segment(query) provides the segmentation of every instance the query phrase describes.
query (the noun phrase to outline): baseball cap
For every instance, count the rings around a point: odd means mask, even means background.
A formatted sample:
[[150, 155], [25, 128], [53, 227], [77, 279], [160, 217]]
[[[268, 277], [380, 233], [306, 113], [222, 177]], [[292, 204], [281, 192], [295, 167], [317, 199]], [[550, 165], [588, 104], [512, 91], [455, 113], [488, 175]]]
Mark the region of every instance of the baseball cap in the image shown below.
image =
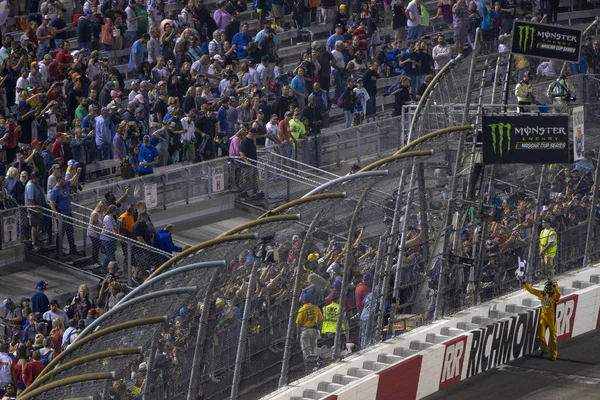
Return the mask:
[[10, 304], [14, 305], [13, 301], [9, 298], [8, 298], [3, 301], [3, 308], [8, 308]]
[[146, 101], [143, 95], [142, 94], [138, 94], [135, 96], [135, 100], [142, 104], [145, 104], [146, 102]]
[[150, 136], [148, 135], [144, 135], [143, 140], [145, 142], [149, 142], [150, 140]]
[[223, 63], [223, 57], [222, 59], [221, 55], [218, 54], [214, 56], [213, 59], [214, 60], [218, 61], [222, 63]]
[[44, 15], [43, 18], [43, 20], [51, 20], [51, 17], [48, 15]]
[[33, 140], [31, 143], [32, 146], [36, 146], [42, 144], [42, 142], [40, 142], [40, 141], [36, 139], [37, 140]]
[[291, 111], [287, 111], [286, 113], [285, 111], [285, 116], [291, 116], [289, 117], [293, 116], [293, 113]]
[[106, 84], [107, 87], [110, 88], [114, 88], [115, 86], [115, 85], [114, 81], [108, 81]]
[[30, 175], [30, 179], [36, 178], [40, 178], [40, 173], [36, 171], [33, 171]]
[[90, 54], [90, 56], [95, 57], [99, 56], [99, 54], [100, 54], [98, 50], [93, 50]]
[[110, 112], [108, 108], [107, 107], [103, 107], [102, 109], [101, 107], [100, 113], [103, 114], [108, 113]]
[[75, 165], [76, 167], [79, 163], [75, 160], [72, 159], [68, 161], [67, 165], [70, 166]]
[[131, 85], [132, 87], [140, 84], [140, 81], [138, 79], [134, 79], [131, 83]]
[[50, 303], [50, 305], [55, 305], [59, 306], [59, 302], [55, 299], [53, 299]]
[[346, 9], [346, 5], [345, 4], [341, 4], [339, 7], [340, 10], [344, 10]]
[[21, 41], [28, 41], [29, 39], [29, 37], [28, 36], [24, 34], [24, 36], [23, 34], [20, 38]]
[[88, 111], [91, 110], [96, 110], [96, 111], [98, 110], [98, 106], [94, 105], [96, 104], [92, 104], [88, 107]]
[[264, 114], [264, 110], [263, 109], [259, 109], [258, 112], [259, 113], [260, 113]]
[[21, 303], [24, 302], [30, 302], [30, 298], [24, 297], [22, 297], [20, 301]]
[[332, 287], [334, 290], [339, 291], [341, 290], [342, 282], [339, 280], [337, 280], [333, 283]]
[[76, 72], [72, 74], [71, 77], [72, 80], [80, 79], [81, 77], [82, 76], [78, 73]]
[[44, 55], [43, 59], [46, 60], [52, 61], [50, 60], [52, 60], [52, 56], [48, 54], [47, 54], [45, 55]]
[[91, 9], [87, 9], [85, 10], [84, 11], [86, 16], [92, 16], [93, 13], [92, 13]]
[[255, 62], [253, 60], [249, 60], [248, 62], [248, 66], [255, 66]]
[[95, 308], [90, 308], [88, 311], [88, 315], [92, 315], [93, 316], [98, 314]]
[[343, 25], [338, 23], [338, 24], [335, 25], [336, 29], [338, 27], [343, 28]]
[[43, 288], [47, 287], [47, 282], [45, 280], [41, 280], [37, 282], [37, 288]]
[[85, 321], [83, 320], [79, 320], [77, 324], [77, 327], [80, 328], [85, 328]]
[[373, 278], [372, 274], [368, 273], [367, 273], [363, 275], [363, 280], [366, 281], [372, 281], [373, 279]]
[[142, 80], [141, 82], [140, 80], [140, 86], [149, 85], [150, 83], [150, 82], [146, 80]]
[[272, 118], [278, 118], [280, 117], [276, 114], [273, 114], [269, 117]]
[[61, 132], [57, 132], [55, 136], [57, 138], [64, 137], [65, 135], [65, 133]]
[[112, 90], [111, 92], [111, 96], [113, 99], [118, 98], [122, 97], [121, 96], [121, 92], [120, 91]]
[[307, 293], [303, 293], [301, 296], [301, 301], [304, 303], [308, 303], [310, 299], [309, 295]]

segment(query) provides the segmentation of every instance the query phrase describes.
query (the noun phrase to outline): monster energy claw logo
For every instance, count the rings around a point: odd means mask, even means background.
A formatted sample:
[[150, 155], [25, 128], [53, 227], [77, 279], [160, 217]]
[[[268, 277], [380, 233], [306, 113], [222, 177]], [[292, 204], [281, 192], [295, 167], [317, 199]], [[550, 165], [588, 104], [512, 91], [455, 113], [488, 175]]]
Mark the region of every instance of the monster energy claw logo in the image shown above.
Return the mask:
[[523, 25], [518, 26], [519, 30], [519, 47], [521, 51], [525, 52], [533, 48], [533, 43], [535, 32], [535, 27]]
[[493, 150], [496, 155], [498, 152], [501, 158], [503, 155], [505, 141], [506, 143], [506, 152], [510, 151], [511, 145], [511, 131], [512, 125], [508, 123], [497, 123], [488, 125], [491, 131], [492, 141]]

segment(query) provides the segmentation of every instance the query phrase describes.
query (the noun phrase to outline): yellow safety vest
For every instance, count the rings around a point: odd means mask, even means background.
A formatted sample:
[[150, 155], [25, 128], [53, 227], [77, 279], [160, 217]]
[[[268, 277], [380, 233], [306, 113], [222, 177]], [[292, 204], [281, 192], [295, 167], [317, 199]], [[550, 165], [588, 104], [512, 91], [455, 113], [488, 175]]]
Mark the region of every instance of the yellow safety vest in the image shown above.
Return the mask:
[[[540, 236], [540, 254], [543, 255], [550, 257], [555, 257], [557, 252], [558, 244], [558, 240], [557, 235], [555, 230], [551, 228], [546, 230], [546, 228], [541, 231]], [[542, 254], [543, 249], [545, 248], [548, 243], [549, 238], [553, 235], [557, 238], [546, 250], [545, 253]]]
[[[339, 311], [339, 303], [332, 303], [324, 307], [323, 308], [323, 316], [324, 318], [322, 324], [321, 333], [325, 334], [328, 333], [335, 333], [336, 331], [337, 320]], [[347, 325], [344, 317], [342, 324], [342, 333], [347, 335]]]

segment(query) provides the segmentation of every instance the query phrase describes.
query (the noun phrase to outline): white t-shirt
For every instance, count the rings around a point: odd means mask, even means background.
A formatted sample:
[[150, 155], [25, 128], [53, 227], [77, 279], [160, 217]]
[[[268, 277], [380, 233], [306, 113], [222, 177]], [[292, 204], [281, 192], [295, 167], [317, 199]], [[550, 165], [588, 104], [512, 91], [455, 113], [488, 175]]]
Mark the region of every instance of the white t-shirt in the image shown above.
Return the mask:
[[181, 142], [183, 143], [190, 142], [194, 141], [195, 137], [195, 124], [186, 117], [185, 117], [181, 119], [181, 123], [183, 128], [186, 132], [185, 133], [181, 135]]
[[56, 318], [59, 318], [64, 326], [68, 326], [69, 322], [69, 319], [65, 311], [59, 309], [57, 313], [55, 313], [50, 310], [45, 312], [43, 315], [44, 320], [48, 321], [52, 321]]
[[409, 13], [410, 17], [414, 19], [412, 22], [409, 18], [407, 21], [407, 26], [410, 27], [416, 27], [420, 25], [421, 23], [421, 17], [419, 12], [420, 8], [420, 7], [416, 2], [415, 0], [414, 0], [410, 2], [406, 8], [406, 12]]
[[[273, 124], [269, 121], [266, 125], [267, 135], [274, 136], [279, 136], [281, 132], [277, 124]], [[275, 145], [277, 143], [267, 137], [265, 141], [265, 147], [271, 147]]]
[[133, 20], [132, 22], [132, 19], [136, 17], [136, 15], [135, 10], [130, 7], [132, 6], [127, 6], [126, 10], [125, 11], [127, 18], [127, 22], [126, 20], [127, 26], [127, 31], [132, 31], [137, 32], [138, 28], [138, 20]]
[[[335, 64], [338, 68], [343, 68], [345, 67], [345, 63], [343, 54], [340, 52], [336, 50], [333, 50], [331, 53], [333, 56]], [[331, 72], [334, 72], [335, 70], [332, 66], [331, 68]]]
[[[19, 89], [26, 90], [28, 86], [29, 88], [29, 82], [26, 78], [20, 77], [19, 77], [16, 84], [16, 89]], [[18, 104], [19, 102], [18, 100], [19, 92], [17, 91], [15, 95], [15, 104], [19, 105]]]
[[10, 10], [10, 8], [7, 0], [2, 0], [4, 1], [0, 1], [0, 26], [4, 26], [6, 24], [7, 20]]
[[3, 388], [7, 383], [12, 382], [11, 367], [13, 362], [11, 357], [10, 357], [5, 353], [0, 353], [0, 384]]
[[353, 90], [356, 96], [357, 100], [360, 103], [362, 110], [359, 112], [366, 113], [366, 104], [370, 97], [367, 91], [364, 87], [360, 88], [356, 87]]

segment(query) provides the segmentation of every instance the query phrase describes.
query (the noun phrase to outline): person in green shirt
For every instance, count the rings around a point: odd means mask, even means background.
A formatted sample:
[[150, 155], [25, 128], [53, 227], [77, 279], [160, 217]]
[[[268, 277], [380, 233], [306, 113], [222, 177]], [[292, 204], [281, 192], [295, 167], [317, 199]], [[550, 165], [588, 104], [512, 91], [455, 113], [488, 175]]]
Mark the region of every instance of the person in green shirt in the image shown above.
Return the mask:
[[76, 119], [83, 120], [88, 114], [87, 108], [88, 102], [86, 98], [82, 98], [78, 106], [75, 111], [74, 116]]
[[142, 34], [147, 33], [148, 33], [149, 23], [148, 14], [145, 7], [139, 5], [136, 5], [134, 12], [135, 10], [136, 17], [143, 17], [138, 20], [138, 37], [141, 37]]
[[306, 129], [304, 124], [301, 120], [300, 111], [298, 110], [294, 112], [293, 119], [289, 121], [291, 135], [294, 140], [295, 141], [299, 139], [304, 139], [306, 136]]

